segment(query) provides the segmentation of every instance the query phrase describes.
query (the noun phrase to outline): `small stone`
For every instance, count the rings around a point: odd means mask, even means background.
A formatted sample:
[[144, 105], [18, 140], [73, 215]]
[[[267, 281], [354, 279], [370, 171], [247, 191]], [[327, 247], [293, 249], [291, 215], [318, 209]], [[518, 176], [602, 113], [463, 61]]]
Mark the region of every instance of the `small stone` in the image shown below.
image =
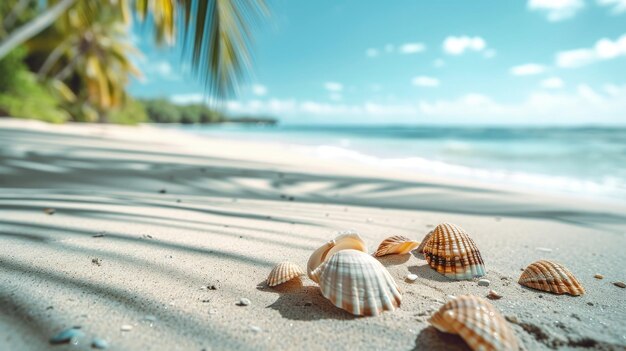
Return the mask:
[[487, 296], [490, 299], [496, 300], [502, 298], [502, 295], [498, 294], [497, 292], [493, 290], [489, 290], [489, 292]]
[[408, 273], [410, 274], [407, 274], [405, 278], [406, 278], [407, 281], [412, 282], [416, 281], [418, 277], [416, 274]]
[[209, 290], [217, 290], [217, 287], [215, 285], [211, 285], [207, 287]]
[[538, 295], [539, 298], [543, 298], [543, 295], [541, 294]]
[[237, 304], [239, 306], [248, 306], [252, 303], [251, 302], [249, 299], [245, 298], [241, 298]]
[[595, 305], [591, 302], [587, 302], [587, 305], [592, 306], [593, 306]]
[[537, 247], [536, 250], [542, 252], [549, 253], [553, 251], [551, 248], [539, 247]]
[[167, 190], [166, 189], [162, 189], [158, 191], [160, 192], [159, 193], [163, 194], [167, 193]]
[[132, 330], [133, 328], [133, 326], [131, 325], [129, 325], [125, 324], [127, 325], [122, 325], [120, 329], [122, 331], [127, 332]]
[[456, 299], [456, 296], [452, 295], [448, 295], [445, 297], [449, 300], [453, 300]]
[[254, 326], [250, 326], [250, 330], [254, 332], [255, 333], [259, 333], [263, 331], [260, 327], [256, 326], [252, 325]]
[[91, 262], [92, 262], [92, 264], [99, 266], [101, 266], [101, 260], [98, 258], [93, 258]]
[[79, 341], [77, 340], [85, 335], [83, 332], [77, 328], [69, 328], [62, 331], [57, 334], [51, 338], [50, 338], [49, 342], [52, 344], [61, 344], [68, 343], [75, 344]]
[[622, 288], [626, 288], [626, 284], [624, 282], [618, 281], [619, 282], [614, 282], [613, 284], [618, 287]]
[[46, 208], [43, 210], [45, 214], [51, 215], [55, 214], [56, 210], [52, 208]]
[[106, 340], [99, 338], [96, 337], [95, 339], [94, 337], [91, 344], [92, 348], [99, 349], [107, 349], [108, 347], [108, 343]]
[[147, 315], [145, 316], [144, 316], [143, 320], [147, 321], [151, 323], [152, 323], [156, 321], [156, 316], [152, 315]]
[[520, 323], [519, 322], [517, 317], [515, 316], [505, 316], [505, 319], [510, 322], [516, 324]]
[[603, 279], [604, 277], [604, 276], [600, 274], [596, 274], [595, 273], [594, 278], [599, 279]]
[[478, 281], [478, 285], [481, 286], [488, 286], [490, 285], [490, 281], [486, 279], [481, 279]]

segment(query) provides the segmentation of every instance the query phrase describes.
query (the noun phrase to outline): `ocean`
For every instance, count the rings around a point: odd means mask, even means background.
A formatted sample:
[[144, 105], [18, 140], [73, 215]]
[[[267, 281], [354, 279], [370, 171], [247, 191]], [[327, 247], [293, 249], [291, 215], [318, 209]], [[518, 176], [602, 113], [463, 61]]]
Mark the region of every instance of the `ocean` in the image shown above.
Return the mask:
[[183, 130], [209, 137], [271, 142], [298, 146], [297, 150], [326, 158], [350, 160], [385, 167], [403, 169], [431, 175], [450, 176], [561, 193], [568, 193], [626, 201], [626, 127], [513, 127], [445, 127], [423, 126], [345, 126], [301, 125], [267, 126], [245, 125], [203, 125], [199, 126], [182, 126]]

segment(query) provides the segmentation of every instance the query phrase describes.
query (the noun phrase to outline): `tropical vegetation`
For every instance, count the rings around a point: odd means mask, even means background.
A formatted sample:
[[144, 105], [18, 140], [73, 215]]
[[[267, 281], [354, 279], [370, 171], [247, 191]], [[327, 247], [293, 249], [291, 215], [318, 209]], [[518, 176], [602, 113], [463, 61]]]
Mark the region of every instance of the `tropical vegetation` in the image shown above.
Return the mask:
[[133, 58], [140, 53], [129, 41], [130, 22], [141, 21], [153, 31], [155, 42], [180, 51], [192, 66], [192, 73], [206, 88], [206, 94], [210, 101], [218, 101], [234, 96], [250, 65], [250, 50], [253, 26], [267, 11], [263, 0], [3, 0], [0, 6], [0, 114], [18, 117], [33, 117], [52, 122], [74, 121], [93, 122], [136, 123], [144, 121], [186, 123], [211, 123], [225, 120], [223, 116], [203, 105], [176, 106], [165, 100], [137, 101], [126, 93], [131, 77], [141, 77], [141, 72], [133, 63]]

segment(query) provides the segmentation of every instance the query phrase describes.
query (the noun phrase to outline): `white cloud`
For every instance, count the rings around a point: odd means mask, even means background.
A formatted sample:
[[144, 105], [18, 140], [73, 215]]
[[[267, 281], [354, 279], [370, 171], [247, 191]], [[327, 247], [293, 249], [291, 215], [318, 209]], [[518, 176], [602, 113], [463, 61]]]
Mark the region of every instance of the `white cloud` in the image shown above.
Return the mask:
[[604, 6], [611, 7], [611, 13], [615, 15], [621, 14], [626, 12], [626, 0], [597, 0], [597, 2], [600, 6]]
[[592, 48], [583, 48], [572, 50], [559, 52], [556, 56], [556, 65], [563, 68], [573, 68], [580, 67], [599, 61], [613, 59], [620, 56], [626, 56], [626, 34], [624, 34], [613, 42], [611, 39], [603, 38], [598, 40]]
[[437, 68], [440, 68], [445, 66], [445, 61], [442, 59], [437, 59], [433, 61], [433, 66]]
[[143, 70], [147, 77], [146, 78], [150, 79], [149, 75], [155, 75], [163, 79], [168, 80], [177, 80], [181, 78], [174, 70], [169, 62], [165, 61], [157, 61], [153, 62], [147, 61], [140, 66]]
[[584, 84], [576, 87], [573, 92], [555, 91], [539, 91], [532, 93], [525, 99], [519, 102], [501, 103], [486, 95], [477, 93], [466, 94], [456, 99], [424, 100], [413, 103], [405, 103], [394, 101], [383, 103], [368, 101], [359, 104], [327, 103], [312, 101], [280, 100], [276, 99], [266, 100], [253, 100], [227, 103], [228, 112], [235, 114], [269, 115], [300, 121], [303, 115], [313, 120], [338, 123], [353, 120], [362, 123], [414, 122], [425, 121], [440, 123], [461, 123], [474, 124], [478, 123], [505, 124], [564, 124], [568, 125], [593, 122], [626, 124], [623, 114], [626, 109], [626, 85], [607, 84], [598, 90]]
[[252, 85], [252, 91], [254, 95], [259, 96], [263, 96], [267, 94], [268, 90], [266, 86], [259, 84], [256, 84]]
[[194, 104], [201, 103], [206, 101], [206, 97], [204, 94], [200, 93], [191, 93], [187, 94], [179, 94], [171, 95], [170, 97], [170, 101], [175, 104], [185, 105], [190, 104]]
[[440, 83], [439, 79], [431, 77], [423, 76], [419, 76], [412, 79], [412, 84], [417, 86], [424, 87], [436, 87], [440, 85]]
[[341, 83], [335, 82], [326, 82], [324, 85], [325, 89], [331, 92], [339, 92], [343, 90], [343, 86]]
[[478, 36], [473, 37], [465, 36], [461, 36], [457, 37], [453, 36], [448, 36], [443, 43], [443, 50], [447, 53], [451, 55], [460, 55], [467, 51], [483, 51], [486, 47], [486, 43], [484, 39]]
[[379, 51], [377, 49], [373, 48], [368, 48], [366, 51], [366, 56], [369, 57], [377, 57], [379, 55]]
[[425, 45], [421, 43], [406, 43], [402, 45], [401, 45], [399, 49], [399, 52], [403, 54], [410, 54], [417, 53], [421, 52], [425, 50]]
[[521, 76], [541, 74], [542, 73], [546, 70], [545, 66], [538, 64], [532, 63], [528, 63], [530, 64], [525, 64], [512, 67], [510, 71], [513, 75]]
[[555, 22], [564, 20], [575, 16], [577, 12], [584, 8], [585, 4], [583, 0], [530, 0], [527, 2], [527, 6], [530, 10], [537, 11], [541, 11], [547, 13], [547, 17], [548, 21]]
[[565, 85], [562, 79], [558, 77], [550, 77], [541, 81], [541, 85], [543, 88], [550, 89], [559, 89], [561, 88]]

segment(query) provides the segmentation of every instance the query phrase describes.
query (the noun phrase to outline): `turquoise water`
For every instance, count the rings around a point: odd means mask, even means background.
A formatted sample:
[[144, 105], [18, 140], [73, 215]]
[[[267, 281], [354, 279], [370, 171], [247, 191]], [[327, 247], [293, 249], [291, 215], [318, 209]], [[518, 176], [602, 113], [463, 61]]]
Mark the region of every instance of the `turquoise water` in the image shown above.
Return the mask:
[[626, 200], [626, 128], [593, 127], [561, 128], [517, 128], [382, 126], [250, 126], [225, 125], [221, 126], [184, 126], [184, 130], [212, 137], [265, 141], [302, 146], [301, 150], [326, 158], [345, 159], [387, 167], [407, 169], [422, 173], [454, 176], [556, 191], [614, 198]]

